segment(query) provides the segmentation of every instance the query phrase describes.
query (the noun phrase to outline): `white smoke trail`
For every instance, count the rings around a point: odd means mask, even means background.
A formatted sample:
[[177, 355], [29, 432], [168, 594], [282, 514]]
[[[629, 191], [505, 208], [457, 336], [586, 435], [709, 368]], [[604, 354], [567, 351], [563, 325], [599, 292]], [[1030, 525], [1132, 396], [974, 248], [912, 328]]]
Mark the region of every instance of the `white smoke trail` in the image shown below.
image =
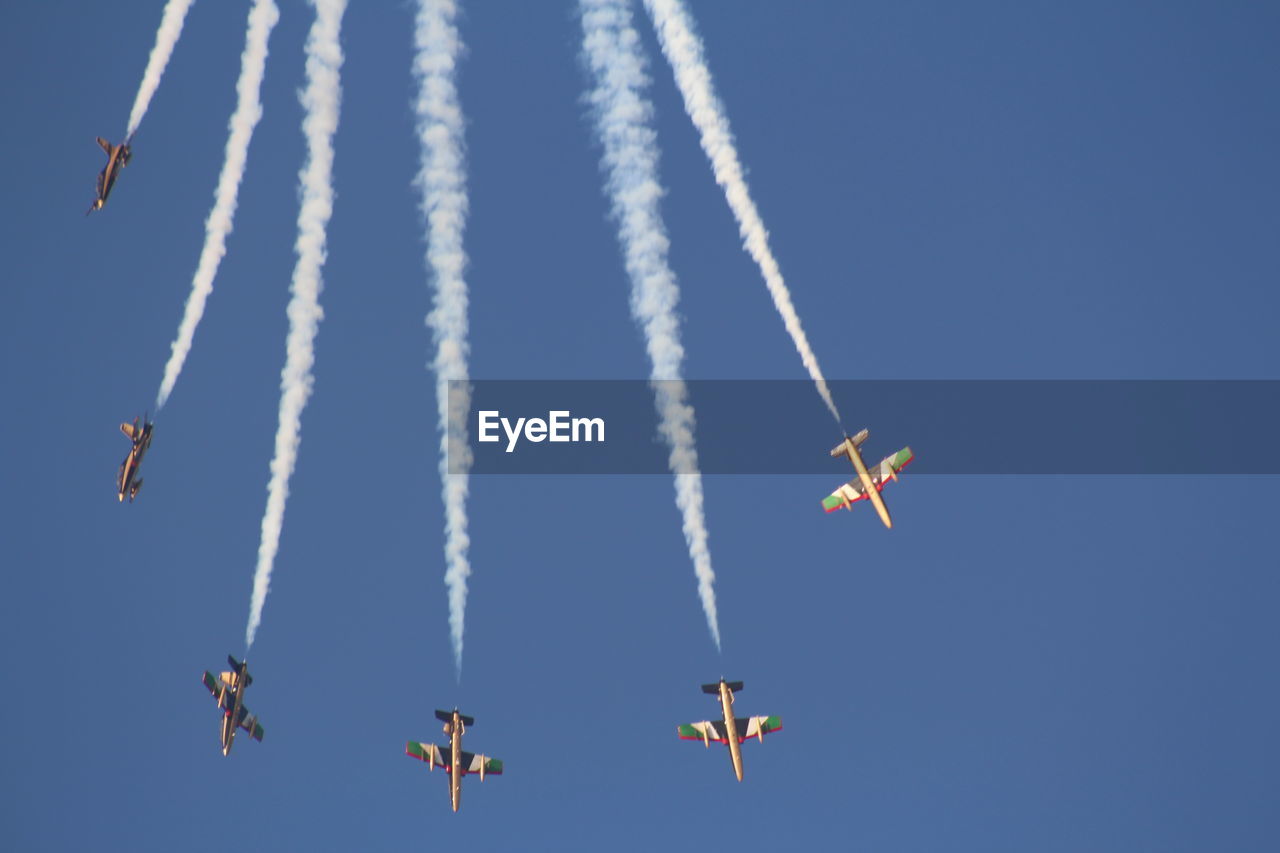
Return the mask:
[[146, 112], [181, 33], [187, 13], [194, 0], [168, 0], [162, 15], [162, 20], [131, 112], [126, 133], [126, 140], [134, 134]]
[[194, 335], [204, 311], [220, 261], [225, 254], [226, 238], [232, 230], [239, 188], [244, 172], [250, 140], [262, 113], [260, 90], [265, 70], [269, 36], [280, 15], [273, 0], [256, 0], [248, 15], [248, 26], [237, 88], [237, 106], [230, 120], [224, 162], [215, 193], [215, 202], [206, 221], [206, 237], [178, 333], [171, 346], [171, 355], [166, 365], [156, 404], [157, 411], [167, 402], [190, 351]]
[[682, 514], [684, 531], [710, 633], [719, 649], [720, 639], [712, 569], [703, 509], [703, 494], [693, 434], [694, 417], [681, 376], [683, 354], [676, 312], [679, 290], [667, 260], [668, 241], [658, 205], [662, 192], [658, 179], [656, 135], [650, 125], [652, 108], [645, 93], [649, 80], [629, 10], [623, 0], [580, 0], [584, 33], [583, 56], [595, 80], [590, 97], [598, 134], [603, 144], [607, 184], [632, 287], [631, 310], [644, 333], [652, 374], [653, 383], [661, 431], [671, 450], [668, 462], [674, 474], [676, 501]]
[[725, 111], [715, 92], [700, 39], [695, 32], [692, 21], [680, 0], [643, 0], [655, 26], [662, 49], [672, 68], [688, 114], [699, 132], [702, 146], [711, 163], [716, 181], [723, 189], [747, 251], [759, 267], [776, 308], [824, 402], [839, 423], [841, 418], [814, 353], [808, 341], [778, 265], [769, 247], [767, 232], [748, 190]]
[[416, 17], [414, 74], [420, 87], [414, 104], [422, 163], [416, 181], [422, 192], [421, 208], [427, 224], [426, 263], [434, 284], [434, 307], [426, 319], [437, 350], [431, 366], [435, 374], [440, 436], [439, 468], [445, 512], [445, 582], [448, 593], [450, 630], [457, 674], [461, 673], [467, 580], [470, 574], [467, 502], [469, 486], [470, 451], [466, 441], [466, 415], [470, 407], [467, 382], [455, 382], [451, 389], [449, 381], [468, 379], [468, 292], [463, 273], [467, 260], [462, 242], [468, 206], [462, 115], [455, 83], [456, 69], [463, 47], [454, 22], [457, 10], [453, 0], [420, 0]]
[[318, 301], [322, 286], [321, 270], [326, 256], [326, 229], [333, 209], [332, 168], [334, 156], [333, 139], [338, 123], [341, 97], [340, 70], [343, 58], [339, 37], [346, 0], [309, 0], [318, 13], [306, 41], [306, 87], [299, 96], [305, 111], [303, 129], [308, 151], [308, 160], [299, 174], [301, 200], [295, 249], [298, 257], [292, 279], [286, 364], [282, 372], [279, 423], [253, 587], [250, 616], [246, 632], [246, 645], [251, 648], [259, 624], [280, 539], [289, 481], [295, 467], [300, 439], [301, 416], [313, 387], [314, 341], [323, 313]]

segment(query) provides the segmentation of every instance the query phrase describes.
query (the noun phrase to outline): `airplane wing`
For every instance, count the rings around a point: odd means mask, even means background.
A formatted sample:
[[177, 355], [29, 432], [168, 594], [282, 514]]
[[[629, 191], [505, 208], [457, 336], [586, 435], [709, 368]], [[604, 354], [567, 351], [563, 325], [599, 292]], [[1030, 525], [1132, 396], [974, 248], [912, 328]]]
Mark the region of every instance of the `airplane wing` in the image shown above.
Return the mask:
[[464, 774], [469, 773], [481, 773], [482, 766], [484, 775], [492, 774], [501, 775], [503, 771], [503, 761], [482, 755], [477, 755], [462, 750], [460, 756]]
[[740, 718], [735, 721], [740, 743], [752, 737], [760, 738], [765, 734], [773, 733], [782, 729], [781, 717], [773, 716], [756, 716], [746, 719]]
[[251, 714], [242, 706], [241, 709], [241, 718], [238, 724], [240, 728], [244, 729], [252, 739], [261, 742], [263, 737], [264, 731], [263, 727], [257, 722], [256, 716]]
[[[910, 448], [906, 447], [886, 458], [876, 465], [868, 468], [873, 484], [877, 491], [882, 491], [884, 486], [889, 479], [913, 460], [914, 456]], [[866, 491], [859, 477], [855, 477], [823, 500], [823, 507], [828, 513], [837, 510], [847, 505], [866, 498]]]
[[678, 734], [681, 739], [707, 742], [712, 741], [728, 744], [728, 735], [724, 723], [720, 721], [703, 721], [678, 726]]
[[229, 707], [226, 703], [231, 700], [231, 696], [229, 692], [222, 696], [221, 689], [218, 681], [211, 672], [205, 671], [202, 681], [215, 699], [219, 701], [219, 706], [225, 710]]
[[406, 745], [405, 754], [423, 761], [428, 764], [448, 770], [450, 766], [450, 754], [433, 744], [409, 741]]

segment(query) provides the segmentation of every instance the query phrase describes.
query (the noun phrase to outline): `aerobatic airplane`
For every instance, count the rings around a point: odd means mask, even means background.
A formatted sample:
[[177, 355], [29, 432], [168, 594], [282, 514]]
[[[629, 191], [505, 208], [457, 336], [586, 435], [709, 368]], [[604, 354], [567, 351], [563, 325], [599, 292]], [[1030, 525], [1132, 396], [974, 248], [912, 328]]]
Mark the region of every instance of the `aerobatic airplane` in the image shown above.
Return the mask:
[[139, 419], [135, 418], [133, 424], [122, 423], [119, 428], [132, 442], [131, 448], [121, 465], [117, 476], [118, 498], [122, 503], [127, 492], [130, 502], [134, 501], [144, 481], [137, 476], [143, 458], [151, 442], [154, 424], [144, 417], [142, 428], [138, 424]]
[[488, 774], [501, 775], [503, 771], [503, 761], [461, 750], [461, 742], [467, 726], [474, 726], [474, 718], [461, 714], [456, 707], [452, 712], [436, 710], [435, 717], [444, 722], [443, 732], [451, 737], [448, 752], [433, 744], [409, 741], [406, 746], [406, 755], [416, 758], [427, 763], [430, 771], [439, 766], [448, 771], [452, 810], [456, 813], [460, 806], [460, 789], [462, 777], [468, 773], [478, 773], [482, 782]]
[[99, 136], [96, 140], [107, 156], [107, 162], [100, 173], [97, 180], [97, 197], [90, 208], [86, 211], [86, 215], [104, 206], [122, 167], [127, 165], [131, 157], [131, 151], [128, 138], [119, 145], [113, 145]]
[[892, 528], [892, 521], [880, 493], [888, 479], [898, 481], [898, 472], [914, 459], [911, 447], [906, 447], [886, 458], [869, 471], [861, 458], [859, 447], [869, 435], [869, 430], [865, 429], [852, 437], [846, 435], [842, 443], [830, 451], [832, 457], [848, 456], [858, 474], [857, 478], [840, 487], [823, 501], [824, 510], [831, 512], [840, 508], [852, 509], [852, 504], [865, 498], [869, 499], [887, 528]]
[[763, 743], [763, 735], [782, 730], [781, 718], [776, 716], [756, 716], [748, 718], [735, 718], [732, 711], [735, 691], [743, 690], [743, 682], [727, 682], [722, 678], [718, 684], [705, 684], [700, 687], [704, 693], [718, 695], [721, 704], [723, 719], [678, 726], [679, 738], [687, 740], [701, 740], [708, 749], [711, 741], [727, 744], [737, 781], [744, 779], [740, 746], [747, 738], [756, 737]]
[[209, 671], [204, 672], [203, 683], [215, 698], [223, 712], [221, 731], [222, 752], [225, 756], [229, 754], [238, 727], [244, 729], [252, 739], [261, 742], [264, 732], [263, 728], [243, 704], [244, 689], [253, 683], [247, 669], [247, 661], [237, 662], [230, 654], [227, 659], [233, 670], [221, 673], [217, 680]]

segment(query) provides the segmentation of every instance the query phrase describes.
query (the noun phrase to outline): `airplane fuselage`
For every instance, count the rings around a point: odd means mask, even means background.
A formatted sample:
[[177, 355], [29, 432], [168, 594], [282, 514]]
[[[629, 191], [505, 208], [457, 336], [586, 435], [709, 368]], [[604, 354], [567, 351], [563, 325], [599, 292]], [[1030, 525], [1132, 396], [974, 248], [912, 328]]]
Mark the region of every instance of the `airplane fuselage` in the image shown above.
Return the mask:
[[[118, 484], [118, 498], [121, 503], [130, 492], [141, 460], [142, 452], [140, 446], [135, 446], [130, 451], [122, 465], [121, 473]], [[134, 498], [130, 494], [130, 501]]]
[[247, 666], [247, 661], [234, 667], [229, 674], [234, 681], [234, 686], [228, 685], [224, 682], [221, 686], [222, 693], [219, 697], [219, 705], [223, 706], [226, 692], [233, 689], [234, 697], [232, 707], [224, 711], [221, 736], [224, 756], [228, 756], [232, 746], [242, 711], [243, 701], [243, 694], [246, 680]]
[[[237, 683], [234, 693], [233, 707], [228, 711], [224, 713], [221, 736], [224, 756], [228, 756], [233, 744], [238, 722], [242, 708], [243, 687], [239, 673], [234, 673]], [[223, 691], [231, 689], [224, 685]]]
[[872, 503], [884, 525], [888, 528], [892, 529], [892, 521], [886, 506], [879, 491], [875, 486], [869, 472], [862, 459], [856, 443], [850, 437], [846, 436], [844, 441], [847, 454], [858, 475], [868, 500]]
[[722, 679], [719, 685], [721, 703], [731, 760], [737, 780], [741, 782], [743, 778], [743, 769], [740, 743], [736, 727], [736, 722], [732, 708], [733, 701], [733, 693]]
[[[138, 492], [135, 486], [135, 480], [142, 461], [149, 446], [151, 434], [151, 424], [144, 424], [140, 435], [137, 434], [137, 420], [135, 419], [133, 429], [135, 435], [131, 435], [132, 446], [121, 466], [118, 481], [118, 500], [122, 503], [127, 494], [131, 502]], [[128, 425], [124, 424], [122, 430]]]
[[452, 721], [446, 725], [446, 732], [450, 734], [450, 748], [451, 752], [450, 771], [450, 795], [452, 810], [456, 813], [460, 808], [461, 782], [463, 773], [461, 751], [462, 736], [466, 728], [462, 722], [460, 712], [455, 708], [452, 714]]
[[127, 164], [130, 157], [130, 152], [127, 139], [121, 145], [113, 145], [99, 137], [98, 142], [107, 154], [108, 161], [100, 173], [98, 180], [98, 195], [88, 212], [101, 209], [109, 196], [120, 169]]

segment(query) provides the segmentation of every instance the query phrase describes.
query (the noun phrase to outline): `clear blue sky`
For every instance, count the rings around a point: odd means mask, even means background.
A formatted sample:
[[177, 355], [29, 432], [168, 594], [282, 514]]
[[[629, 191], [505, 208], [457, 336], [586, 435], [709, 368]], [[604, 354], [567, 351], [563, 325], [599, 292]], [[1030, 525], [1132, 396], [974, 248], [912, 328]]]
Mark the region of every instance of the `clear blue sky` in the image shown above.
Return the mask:
[[[300, 850], [398, 850], [463, 845], [499, 850], [850, 849], [885, 851], [1272, 850], [1279, 834], [1275, 478], [910, 476], [887, 492], [897, 526], [885, 532], [870, 511], [824, 516], [818, 503], [844, 476], [709, 477], [705, 489], [725, 651], [709, 642], [667, 477], [478, 478], [472, 486], [472, 578], [462, 681], [456, 681], [448, 637], [426, 276], [416, 200], [409, 3], [354, 3], [344, 22], [343, 102], [316, 374], [271, 594], [250, 663], [266, 741], [219, 754], [216, 710], [198, 677], [241, 651], [274, 432], [295, 232], [303, 39], [313, 14], [302, 2], [282, 1], [236, 224], [193, 353], [158, 426], [138, 503], [118, 506], [111, 481], [127, 445], [116, 426], [151, 405], [196, 265], [234, 100], [247, 3], [197, 2], [107, 209], [85, 219], [102, 156], [92, 138], [122, 134], [163, 4], [59, 1], [10, 8], [0, 38], [8, 158], [0, 217], [0, 357], [9, 484], [0, 498], [6, 587], [0, 598], [0, 642], [6, 650], [0, 847], [15, 850]], [[815, 350], [831, 378], [1276, 378], [1280, 14], [1265, 3], [701, 3], [694, 9], [758, 204]], [[647, 374], [586, 112], [573, 3], [464, 3], [461, 98], [469, 126], [472, 372], [482, 378], [639, 378]], [[645, 17], [639, 16], [652, 71], [672, 265], [680, 280], [689, 377], [801, 378], [804, 374], [712, 176]], [[506, 760], [503, 778], [466, 781], [461, 814], [449, 813], [444, 779], [402, 755], [404, 740], [442, 738], [430, 711], [457, 705], [478, 719], [466, 746]], [[745, 747], [746, 781], [735, 783], [725, 751], [677, 741], [674, 727], [715, 714], [699, 682], [745, 679], [739, 711], [783, 716], [785, 731]], [[1106, 455], [1107, 423], [1088, 422], [1078, 436]], [[870, 424], [876, 450], [913, 441]], [[852, 428], [862, 425], [858, 400], [840, 400]]]

